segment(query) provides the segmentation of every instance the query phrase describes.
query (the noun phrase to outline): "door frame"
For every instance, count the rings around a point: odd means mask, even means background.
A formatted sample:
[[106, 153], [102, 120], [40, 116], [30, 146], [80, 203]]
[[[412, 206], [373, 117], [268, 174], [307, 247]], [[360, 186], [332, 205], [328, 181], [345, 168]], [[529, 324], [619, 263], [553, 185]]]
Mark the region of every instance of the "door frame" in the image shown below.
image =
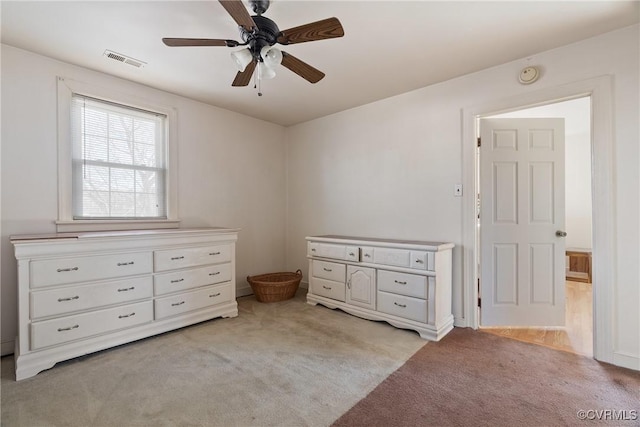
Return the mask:
[[477, 230], [477, 136], [477, 118], [589, 96], [591, 100], [592, 205], [593, 251], [593, 348], [594, 358], [612, 364], [614, 357], [614, 322], [615, 250], [616, 246], [615, 195], [613, 162], [614, 158], [612, 76], [606, 75], [590, 79], [522, 94], [507, 98], [491, 100], [483, 104], [462, 108], [462, 184], [469, 189], [463, 196], [462, 219], [463, 263], [463, 310], [464, 318], [461, 325], [477, 329], [479, 325], [477, 256], [480, 247]]

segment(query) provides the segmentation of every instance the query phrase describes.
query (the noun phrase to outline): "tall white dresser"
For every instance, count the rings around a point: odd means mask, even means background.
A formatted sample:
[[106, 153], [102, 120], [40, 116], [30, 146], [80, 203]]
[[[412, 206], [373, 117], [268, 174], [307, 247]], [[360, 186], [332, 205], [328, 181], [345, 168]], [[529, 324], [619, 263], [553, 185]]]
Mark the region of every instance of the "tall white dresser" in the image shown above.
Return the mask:
[[217, 317], [235, 317], [238, 313], [235, 292], [235, 245], [239, 229], [202, 228], [80, 233], [63, 233], [11, 237], [18, 265], [18, 332], [15, 351], [16, 380], [27, 378], [64, 360], [143, 338]]
[[320, 304], [330, 308], [338, 308], [349, 313], [366, 319], [385, 321], [396, 327], [415, 330], [425, 339], [438, 341], [453, 328], [452, 301], [452, 243], [378, 239], [329, 235], [323, 236], [307, 237], [307, 256], [309, 260], [309, 289], [306, 302], [313, 305]]

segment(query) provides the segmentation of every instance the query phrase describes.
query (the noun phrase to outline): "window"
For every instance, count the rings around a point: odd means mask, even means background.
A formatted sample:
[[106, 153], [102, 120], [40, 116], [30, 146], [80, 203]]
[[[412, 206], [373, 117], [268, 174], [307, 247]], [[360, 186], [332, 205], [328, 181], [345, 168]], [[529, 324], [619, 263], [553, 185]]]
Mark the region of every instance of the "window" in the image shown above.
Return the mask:
[[118, 83], [110, 83], [105, 88], [58, 77], [58, 209], [57, 232], [68, 232], [157, 228], [175, 228], [179, 226], [177, 215], [177, 150], [176, 109], [148, 101], [159, 95], [155, 91], [142, 87], [126, 87], [127, 93], [117, 91]]
[[136, 109], [76, 94], [72, 95], [71, 117], [72, 155], [72, 198], [74, 219], [104, 219], [111, 218], [124, 219], [141, 218], [166, 219], [165, 184], [165, 139], [164, 132], [166, 116], [162, 114]]

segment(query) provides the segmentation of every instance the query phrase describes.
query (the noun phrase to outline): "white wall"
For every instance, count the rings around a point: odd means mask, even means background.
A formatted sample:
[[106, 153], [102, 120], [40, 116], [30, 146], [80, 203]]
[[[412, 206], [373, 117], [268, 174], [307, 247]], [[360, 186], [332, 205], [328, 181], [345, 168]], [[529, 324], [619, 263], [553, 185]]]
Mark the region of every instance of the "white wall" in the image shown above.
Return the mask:
[[12, 352], [16, 329], [16, 264], [8, 236], [16, 234], [54, 232], [57, 215], [57, 168], [56, 75], [126, 93], [158, 104], [176, 108], [178, 117], [179, 216], [183, 227], [220, 226], [241, 228], [237, 248], [237, 285], [240, 292], [248, 290], [246, 275], [283, 270], [285, 263], [285, 161], [284, 128], [279, 126], [103, 74], [67, 64], [11, 47], [2, 45], [1, 117], [2, 121], [1, 216], [1, 291], [2, 353]]
[[[640, 364], [640, 269], [640, 209], [638, 196], [640, 161], [639, 96], [639, 33], [637, 25], [564, 47], [302, 124], [287, 129], [170, 94], [5, 46], [2, 47], [2, 103], [1, 240], [2, 341], [7, 344], [15, 334], [15, 266], [8, 238], [11, 234], [53, 231], [57, 212], [56, 163], [56, 74], [137, 94], [158, 103], [177, 107], [179, 119], [180, 213], [184, 226], [219, 225], [243, 228], [238, 245], [238, 284], [242, 285], [245, 275], [270, 270], [306, 268], [304, 236], [327, 233], [449, 241], [459, 245], [454, 252], [454, 313], [458, 321], [464, 321], [462, 270], [462, 199], [453, 196], [453, 185], [462, 181], [462, 110], [477, 105], [608, 74], [613, 76], [615, 173], [616, 256], [613, 310], [613, 339], [616, 352], [625, 365]], [[539, 82], [527, 87], [517, 83], [518, 70], [531, 63], [544, 68]]]
[[[453, 309], [457, 322], [464, 323], [461, 246], [462, 238], [462, 200], [453, 196], [453, 185], [462, 181], [462, 113], [464, 109], [534, 91], [551, 88], [604, 75], [613, 76], [615, 169], [616, 219], [616, 283], [606, 284], [615, 287], [613, 306], [614, 350], [620, 363], [640, 369], [640, 273], [637, 267], [640, 256], [640, 212], [638, 199], [639, 171], [639, 29], [637, 25], [577, 43], [343, 112], [287, 128], [288, 198], [287, 269], [303, 268], [306, 276], [305, 236], [324, 233], [450, 241], [458, 245], [454, 254], [454, 298]], [[533, 85], [523, 86], [516, 81], [519, 71], [527, 65], [539, 65], [543, 71], [541, 79]]]
[[541, 118], [556, 117], [565, 119], [565, 218], [566, 222], [565, 229], [568, 234], [565, 240], [566, 248], [577, 248], [592, 249], [592, 243], [591, 152], [591, 124], [590, 97], [581, 98], [512, 112], [504, 114], [491, 116], [497, 118]]

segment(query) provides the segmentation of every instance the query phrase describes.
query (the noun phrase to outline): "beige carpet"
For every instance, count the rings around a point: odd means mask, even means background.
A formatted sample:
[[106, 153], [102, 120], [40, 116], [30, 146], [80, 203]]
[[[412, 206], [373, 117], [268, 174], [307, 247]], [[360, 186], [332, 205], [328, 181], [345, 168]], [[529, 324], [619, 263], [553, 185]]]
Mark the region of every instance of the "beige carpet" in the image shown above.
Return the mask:
[[12, 357], [2, 358], [1, 422], [3, 426], [165, 426], [188, 425], [224, 426], [328, 426], [365, 396], [426, 343], [416, 333], [396, 329], [384, 323], [367, 321], [340, 312], [306, 304], [302, 292], [294, 299], [282, 303], [262, 304], [249, 297], [239, 298], [240, 316], [232, 319], [218, 319], [59, 364], [52, 369], [15, 383]]

